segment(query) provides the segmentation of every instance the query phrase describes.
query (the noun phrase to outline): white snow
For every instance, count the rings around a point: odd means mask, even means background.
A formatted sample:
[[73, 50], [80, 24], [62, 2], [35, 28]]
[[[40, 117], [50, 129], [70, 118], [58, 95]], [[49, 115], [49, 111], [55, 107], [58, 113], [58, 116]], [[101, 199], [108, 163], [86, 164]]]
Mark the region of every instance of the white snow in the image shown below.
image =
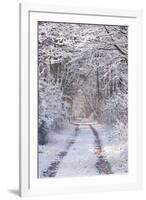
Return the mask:
[[49, 133], [50, 142], [46, 145], [39, 145], [39, 176], [41, 177], [43, 176], [43, 172], [47, 170], [48, 167], [55, 158], [57, 157], [58, 153], [65, 150], [68, 142], [71, 138], [73, 138], [74, 133], [75, 129], [75, 127], [74, 125], [70, 125], [63, 130], [62, 130], [58, 133]]
[[94, 136], [89, 126], [81, 125], [80, 124], [79, 131], [78, 136], [77, 136], [75, 144], [71, 147], [67, 155], [63, 160], [58, 171], [57, 176], [58, 177], [62, 177], [62, 176], [66, 177], [67, 176], [71, 177], [76, 176], [86, 176], [97, 175], [99, 174], [96, 168], [96, 164], [97, 158], [94, 152], [95, 147], [94, 146]]
[[[47, 170], [51, 163], [55, 160], [59, 159], [58, 154], [61, 152], [66, 151], [67, 143], [73, 139], [75, 139], [75, 141], [71, 146], [67, 152], [66, 156], [64, 156], [60, 163], [59, 167], [57, 171], [56, 177], [64, 177], [87, 176], [93, 176], [99, 175], [98, 169], [96, 167], [96, 162], [99, 161], [97, 155], [95, 154], [96, 150], [95, 137], [89, 125], [85, 124], [80, 124], [78, 133], [76, 137], [74, 137], [75, 131], [75, 125], [71, 125], [58, 133], [53, 133], [50, 135], [51, 141], [46, 145], [39, 145], [39, 167], [40, 177], [43, 177], [43, 172]], [[127, 165], [128, 158], [127, 147], [127, 143], [121, 140], [121, 141], [115, 137], [113, 137], [114, 129], [110, 127], [103, 125], [99, 124], [95, 124], [95, 121], [92, 125], [97, 131], [100, 139], [102, 150], [102, 154], [109, 163], [111, 167], [112, 174], [120, 174], [127, 173], [128, 169], [128, 163]]]

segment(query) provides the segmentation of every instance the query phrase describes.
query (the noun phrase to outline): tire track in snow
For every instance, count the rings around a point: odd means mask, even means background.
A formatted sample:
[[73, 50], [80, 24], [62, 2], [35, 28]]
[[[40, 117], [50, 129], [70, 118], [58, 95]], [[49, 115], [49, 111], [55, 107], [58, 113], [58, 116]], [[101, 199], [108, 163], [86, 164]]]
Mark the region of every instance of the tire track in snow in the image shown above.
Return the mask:
[[96, 163], [96, 167], [100, 174], [113, 174], [113, 172], [112, 172], [110, 163], [108, 162], [103, 154], [103, 151], [101, 141], [99, 137], [99, 135], [96, 129], [92, 127], [94, 126], [90, 125], [90, 127], [95, 137], [96, 151], [97, 157], [98, 159]]
[[72, 145], [75, 143], [75, 139], [78, 133], [79, 129], [79, 125], [77, 125], [75, 129], [75, 133], [74, 138], [69, 141], [66, 147], [65, 151], [61, 151], [57, 156], [55, 159], [50, 165], [47, 170], [43, 172], [43, 176], [46, 177], [55, 177], [57, 173], [59, 167], [61, 163], [61, 162], [63, 159], [67, 154]]
[[75, 144], [71, 147], [66, 157], [64, 157], [63, 161], [62, 161], [60, 166], [56, 175], [56, 177], [79, 177], [92, 176], [99, 175], [99, 172], [97, 171], [96, 164], [97, 158], [94, 152], [95, 148], [94, 141], [94, 136], [89, 126], [89, 125], [80, 124], [80, 131], [76, 139], [76, 140]]

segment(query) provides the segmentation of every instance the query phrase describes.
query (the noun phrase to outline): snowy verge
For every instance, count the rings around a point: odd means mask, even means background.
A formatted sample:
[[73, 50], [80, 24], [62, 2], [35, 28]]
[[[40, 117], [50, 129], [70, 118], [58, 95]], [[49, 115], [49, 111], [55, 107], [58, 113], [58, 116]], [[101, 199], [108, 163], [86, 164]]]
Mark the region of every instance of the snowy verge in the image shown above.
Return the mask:
[[69, 141], [73, 138], [74, 138], [75, 131], [75, 127], [77, 127], [73, 125], [69, 125], [62, 130], [58, 133], [53, 132], [49, 133], [49, 136], [51, 139], [48, 144], [44, 145], [39, 145], [39, 153], [38, 151], [39, 157], [39, 177], [43, 177], [43, 172], [47, 170], [48, 167], [57, 156], [58, 156], [59, 152], [64, 151], [65, 151], [67, 145]]
[[[113, 128], [109, 127], [104, 126], [106, 125], [97, 124], [99, 125], [94, 126], [96, 125], [92, 126], [98, 131], [102, 146], [103, 152], [111, 166], [113, 174], [123, 174], [128, 172], [128, 143], [126, 140], [122, 140], [119, 136], [117, 133], [117, 135], [115, 134], [117, 130]], [[126, 129], [125, 131], [127, 131]]]

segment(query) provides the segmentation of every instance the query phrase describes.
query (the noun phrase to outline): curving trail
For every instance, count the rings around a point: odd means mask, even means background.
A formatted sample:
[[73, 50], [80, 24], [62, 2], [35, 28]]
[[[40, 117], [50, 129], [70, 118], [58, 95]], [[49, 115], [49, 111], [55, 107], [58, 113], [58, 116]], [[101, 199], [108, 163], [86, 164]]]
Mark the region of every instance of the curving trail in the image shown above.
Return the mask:
[[58, 153], [50, 163], [46, 170], [43, 171], [43, 177], [66, 177], [85, 176], [89, 176], [103, 174], [112, 174], [112, 171], [111, 166], [106, 157], [105, 153], [103, 152], [102, 143], [100, 139], [98, 131], [93, 127], [95, 125], [85, 124], [76, 125], [76, 127], [74, 130], [74, 136], [73, 134], [67, 142], [66, 140], [66, 146], [63, 150]]

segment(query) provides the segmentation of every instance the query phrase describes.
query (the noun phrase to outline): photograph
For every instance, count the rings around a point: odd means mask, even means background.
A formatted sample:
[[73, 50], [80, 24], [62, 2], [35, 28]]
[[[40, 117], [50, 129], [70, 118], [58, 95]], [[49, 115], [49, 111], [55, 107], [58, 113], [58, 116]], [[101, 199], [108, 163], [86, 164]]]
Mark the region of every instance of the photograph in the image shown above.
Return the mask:
[[38, 178], [80, 177], [89, 176], [128, 174], [128, 26], [122, 25], [96, 24], [42, 21], [37, 21], [37, 39], [38, 87], [37, 87], [38, 101]]

